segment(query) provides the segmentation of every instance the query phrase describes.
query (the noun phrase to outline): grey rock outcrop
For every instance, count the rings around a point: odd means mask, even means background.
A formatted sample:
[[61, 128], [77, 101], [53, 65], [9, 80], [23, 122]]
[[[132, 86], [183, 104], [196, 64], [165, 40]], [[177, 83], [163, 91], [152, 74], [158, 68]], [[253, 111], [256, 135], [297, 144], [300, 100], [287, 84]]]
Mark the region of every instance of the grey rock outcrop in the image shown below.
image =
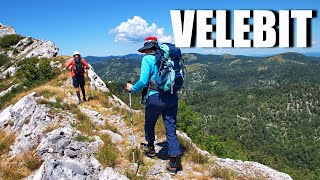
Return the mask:
[[109, 90], [104, 82], [94, 71], [93, 67], [90, 65], [89, 64], [90, 68], [88, 71], [88, 77], [89, 77], [91, 81], [90, 86], [91, 84], [91, 88], [96, 88], [103, 92], [107, 93], [108, 91], [109, 93]]
[[[65, 158], [61, 159], [57, 159], [49, 156], [41, 166], [36, 172], [36, 173], [32, 175], [27, 178], [29, 180], [37, 180], [58, 179], [79, 180], [84, 179], [82, 180], [89, 179], [97, 179], [98, 175], [98, 173], [93, 173], [85, 166], [80, 162], [78, 162], [72, 159]], [[99, 163], [95, 165], [100, 166], [101, 166], [99, 162], [95, 162], [93, 163]]]
[[[51, 41], [35, 39], [30, 37], [25, 37], [25, 38], [19, 41], [16, 45], [12, 46], [11, 50], [7, 51], [7, 56], [12, 57], [19, 59], [34, 57], [43, 58], [50, 58], [54, 57], [58, 54], [59, 50], [59, 48]], [[14, 28], [10, 26], [4, 25], [0, 23], [0, 37], [2, 37], [6, 35], [15, 34], [16, 34], [16, 32]]]
[[114, 143], [117, 143], [123, 141], [123, 137], [119, 134], [109, 130], [101, 130], [101, 133], [105, 133], [109, 135], [111, 137], [111, 141]]
[[92, 110], [84, 108], [80, 108], [80, 110], [88, 116], [95, 124], [99, 125], [103, 125], [105, 123], [105, 119], [104, 118], [99, 112]]
[[40, 144], [37, 149], [38, 154], [42, 157], [45, 158], [55, 155], [55, 157], [67, 157], [75, 159], [77, 159], [80, 161], [88, 158], [97, 150], [99, 146], [103, 144], [103, 142], [98, 138], [95, 139], [95, 141], [89, 143], [87, 142], [79, 142], [74, 140], [75, 134], [73, 129], [69, 124], [65, 126], [52, 131], [48, 133], [46, 137], [44, 137], [40, 143]]
[[101, 172], [99, 176], [99, 180], [130, 180], [125, 176], [120, 174], [111, 168], [109, 167], [106, 168]]
[[4, 25], [0, 23], [0, 37], [7, 35], [13, 34], [17, 34], [16, 33], [13, 27], [5, 25]]
[[8, 126], [10, 122], [11, 125], [12, 123], [12, 127], [9, 128], [13, 130], [14, 131], [21, 131], [22, 127], [26, 122], [28, 118], [29, 118], [33, 115], [37, 108], [37, 104], [35, 100], [36, 93], [34, 92], [20, 99], [16, 104], [12, 105], [11, 105], [5, 109], [0, 113], [0, 128], [4, 128]]
[[38, 154], [44, 159], [47, 159], [42, 165], [37, 172], [27, 178], [28, 179], [36, 180], [41, 179], [41, 180], [48, 179], [69, 179], [73, 180], [82, 179], [98, 179], [100, 174], [102, 170], [102, 165], [98, 161], [92, 154], [104, 143], [97, 137], [95, 137], [95, 141], [91, 142], [79, 142], [74, 140], [76, 133], [70, 125], [56, 129], [51, 132], [49, 132], [45, 138], [43, 138], [40, 144], [37, 149]]
[[50, 58], [54, 57], [58, 54], [59, 50], [59, 49], [52, 41], [40, 40], [29, 38], [23, 38], [15, 47], [15, 49], [19, 50], [19, 53], [15, 56], [18, 58], [29, 58], [33, 57], [44, 58]]
[[14, 143], [10, 148], [11, 150], [8, 155], [14, 156], [30, 149], [34, 146], [39, 143], [44, 135], [43, 131], [50, 125], [56, 122], [58, 120], [54, 117], [50, 117], [48, 114], [48, 110], [45, 105], [37, 104], [36, 99], [36, 93], [34, 92], [22, 98], [16, 103], [3, 110], [0, 114], [0, 128], [5, 128], [9, 131], [13, 131], [17, 133], [17, 136]]
[[240, 177], [248, 177], [261, 178], [265, 178], [271, 180], [276, 180], [274, 179], [281, 180], [292, 180], [292, 179], [289, 175], [275, 170], [269, 167], [259, 163], [250, 161], [244, 161], [238, 160], [217, 158], [214, 165], [220, 168], [226, 168], [231, 169], [238, 173], [239, 178]]
[[16, 67], [14, 66], [10, 66], [10, 67], [0, 74], [0, 79], [5, 79], [8, 75], [10, 77], [14, 75], [16, 71]]
[[0, 93], [0, 97], [1, 97], [12, 91], [13, 89], [20, 85], [20, 83], [16, 84], [11, 86], [7, 89], [1, 92]]

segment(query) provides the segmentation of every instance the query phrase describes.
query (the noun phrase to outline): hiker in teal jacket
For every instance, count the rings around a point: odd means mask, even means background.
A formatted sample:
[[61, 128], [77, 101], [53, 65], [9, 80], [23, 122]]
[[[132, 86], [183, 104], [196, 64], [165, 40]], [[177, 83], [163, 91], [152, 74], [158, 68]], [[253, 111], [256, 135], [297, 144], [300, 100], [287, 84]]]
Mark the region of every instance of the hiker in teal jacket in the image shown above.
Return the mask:
[[[146, 102], [145, 111], [145, 138], [148, 143], [147, 145], [146, 152], [145, 152], [147, 156], [152, 157], [156, 156], [154, 145], [155, 137], [155, 125], [159, 116], [162, 115], [166, 130], [166, 135], [168, 147], [168, 153], [170, 157], [170, 161], [167, 166], [167, 170], [171, 173], [176, 173], [177, 169], [176, 156], [181, 154], [180, 148], [176, 133], [176, 120], [178, 108], [178, 99], [176, 91], [174, 94], [162, 92], [160, 94], [158, 91], [150, 89], [148, 93], [148, 97]], [[133, 92], [139, 92], [149, 84], [150, 77], [154, 79], [155, 75], [158, 71], [155, 61], [154, 51], [159, 48], [156, 37], [146, 37], [144, 46], [138, 51], [146, 54], [143, 58], [141, 64], [141, 73], [139, 81], [133, 85], [128, 82], [126, 89]]]

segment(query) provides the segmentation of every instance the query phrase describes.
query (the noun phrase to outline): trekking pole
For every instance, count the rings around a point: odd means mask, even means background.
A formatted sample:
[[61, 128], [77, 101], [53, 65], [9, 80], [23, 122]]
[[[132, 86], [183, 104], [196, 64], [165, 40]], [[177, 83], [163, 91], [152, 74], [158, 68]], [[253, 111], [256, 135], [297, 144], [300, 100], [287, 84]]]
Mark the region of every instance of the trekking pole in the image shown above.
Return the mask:
[[[91, 94], [91, 98], [94, 99], [91, 86], [91, 82], [90, 81], [90, 86], [89, 87]], [[87, 75], [88, 79], [90, 79], [91, 81], [91, 79], [88, 74], [88, 69], [87, 71]]]
[[96, 90], [94, 82], [93, 83], [91, 87], [92, 88], [94, 88], [93, 91], [90, 92], [93, 92], [93, 100], [95, 96], [95, 92]]
[[64, 98], [66, 98], [66, 82], [68, 79], [64, 81]]
[[[129, 98], [130, 114], [130, 124], [131, 132], [132, 148], [132, 163], [135, 163], [134, 152], [134, 136], [133, 127], [132, 112], [132, 102], [131, 91], [129, 91]], [[127, 82], [131, 84], [131, 81], [129, 81]]]

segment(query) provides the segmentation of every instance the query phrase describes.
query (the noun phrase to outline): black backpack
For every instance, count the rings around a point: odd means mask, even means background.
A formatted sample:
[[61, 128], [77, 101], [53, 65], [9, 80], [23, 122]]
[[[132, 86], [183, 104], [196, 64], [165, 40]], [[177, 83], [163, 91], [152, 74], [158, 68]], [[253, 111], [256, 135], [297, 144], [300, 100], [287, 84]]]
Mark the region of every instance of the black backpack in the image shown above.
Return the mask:
[[84, 72], [84, 67], [82, 62], [82, 58], [80, 57], [76, 57], [78, 58], [74, 58], [74, 73], [77, 75], [82, 75]]

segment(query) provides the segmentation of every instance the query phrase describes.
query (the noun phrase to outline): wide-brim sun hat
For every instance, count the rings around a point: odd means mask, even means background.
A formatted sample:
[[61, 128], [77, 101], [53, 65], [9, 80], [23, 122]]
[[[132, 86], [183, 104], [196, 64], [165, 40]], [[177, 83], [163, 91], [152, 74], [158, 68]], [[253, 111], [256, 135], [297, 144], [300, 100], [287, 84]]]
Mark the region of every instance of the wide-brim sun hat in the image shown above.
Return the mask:
[[146, 52], [144, 51], [148, 49], [156, 48], [158, 49], [159, 47], [158, 42], [156, 37], [152, 36], [147, 36], [149, 37], [145, 38], [144, 42], [145, 42], [143, 47], [137, 50], [141, 53], [142, 53]]

